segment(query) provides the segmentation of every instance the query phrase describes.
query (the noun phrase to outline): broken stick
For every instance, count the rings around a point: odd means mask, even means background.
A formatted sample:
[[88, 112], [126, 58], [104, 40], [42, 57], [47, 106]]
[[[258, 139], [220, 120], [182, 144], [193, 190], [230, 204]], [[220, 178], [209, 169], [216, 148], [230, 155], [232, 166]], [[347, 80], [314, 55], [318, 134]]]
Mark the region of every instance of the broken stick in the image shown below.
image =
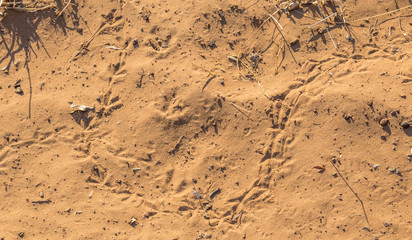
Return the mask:
[[360, 202], [366, 219], [368, 226], [369, 224], [368, 218], [367, 216], [363, 202], [358, 195], [352, 188], [345, 179], [340, 172], [334, 163], [332, 159], [331, 161], [330, 161], [333, 166], [341, 178], [345, 183], [348, 187], [354, 194], [358, 199]]
[[[280, 34], [283, 38], [286, 44], [287, 45], [290, 52], [295, 63], [299, 65], [293, 54], [290, 44], [287, 41], [281, 30], [282, 30], [280, 25], [280, 23], [278, 27], [278, 24], [275, 24], [276, 28], [278, 29]], [[278, 23], [278, 21], [275, 21], [275, 23]], [[275, 18], [271, 15], [274, 20]]]

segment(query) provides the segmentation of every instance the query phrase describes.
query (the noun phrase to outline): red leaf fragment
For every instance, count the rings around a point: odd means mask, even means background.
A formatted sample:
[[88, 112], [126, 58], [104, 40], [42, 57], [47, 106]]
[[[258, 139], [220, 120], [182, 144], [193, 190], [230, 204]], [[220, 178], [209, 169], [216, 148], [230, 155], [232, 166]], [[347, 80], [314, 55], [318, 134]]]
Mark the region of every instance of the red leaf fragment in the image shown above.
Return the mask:
[[314, 166], [313, 168], [320, 170], [319, 171], [319, 173], [323, 173], [326, 169], [325, 167], [321, 166]]
[[320, 170], [326, 170], [326, 168], [322, 166], [316, 166], [312, 167]]

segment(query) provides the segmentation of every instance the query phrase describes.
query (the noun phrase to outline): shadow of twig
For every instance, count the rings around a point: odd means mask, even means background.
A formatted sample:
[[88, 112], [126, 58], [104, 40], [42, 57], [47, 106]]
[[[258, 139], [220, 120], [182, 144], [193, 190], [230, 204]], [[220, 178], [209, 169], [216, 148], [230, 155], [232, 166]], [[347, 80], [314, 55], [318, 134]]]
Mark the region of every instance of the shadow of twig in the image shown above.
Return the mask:
[[[7, 10], [7, 16], [0, 21], [0, 45], [3, 45], [7, 53], [1, 56], [0, 57], [0, 66], [7, 74], [12, 64], [17, 64], [16, 57], [23, 53], [24, 57], [24, 66], [27, 72], [30, 87], [29, 102], [29, 110], [28, 117], [31, 118], [32, 87], [32, 83], [30, 73], [29, 63], [33, 54], [37, 58], [37, 51], [42, 48], [51, 60], [50, 54], [37, 31], [39, 25], [47, 20], [56, 29], [62, 31], [65, 36], [66, 34], [66, 29], [73, 30], [68, 27], [63, 16], [56, 20], [56, 14], [52, 9], [48, 9], [32, 13], [15, 11], [13, 10]], [[71, 19], [80, 19], [77, 12], [78, 10], [73, 0], [71, 10], [65, 10], [72, 15]], [[64, 6], [63, 0], [56, 0], [55, 2], [58, 9], [62, 9]], [[38, 48], [34, 48], [35, 45]]]

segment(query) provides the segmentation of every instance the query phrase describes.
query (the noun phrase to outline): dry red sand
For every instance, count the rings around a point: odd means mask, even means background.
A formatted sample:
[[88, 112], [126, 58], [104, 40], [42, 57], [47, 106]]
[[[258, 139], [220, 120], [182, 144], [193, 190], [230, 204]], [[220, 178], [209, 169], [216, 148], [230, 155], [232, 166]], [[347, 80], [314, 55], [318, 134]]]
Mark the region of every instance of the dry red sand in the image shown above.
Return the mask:
[[[412, 164], [407, 158], [412, 146], [412, 127], [404, 128], [412, 119], [411, 3], [406, 0], [385, 1], [379, 0], [340, 0], [348, 25], [346, 29], [339, 14], [327, 20], [329, 31], [338, 48], [334, 47], [323, 23], [307, 28], [321, 19], [317, 6], [302, 1], [299, 8], [287, 13], [283, 10], [273, 16], [280, 22], [287, 45], [272, 19], [264, 22], [276, 9], [274, 1], [211, 0], [207, 1], [76, 0], [57, 18], [53, 9], [30, 13], [6, 10], [7, 15], [0, 22], [0, 76], [0, 238], [9, 239], [371, 239], [410, 239], [412, 235]], [[336, 4], [326, 3], [321, 6], [324, 17], [340, 10]], [[91, 112], [73, 111], [68, 102], [95, 107]], [[363, 18], [402, 9], [367, 21]], [[17, 95], [15, 83], [19, 78], [22, 93]], [[57, 9], [63, 9], [65, 3], [57, 0]], [[332, 161], [342, 175], [342, 180]]]

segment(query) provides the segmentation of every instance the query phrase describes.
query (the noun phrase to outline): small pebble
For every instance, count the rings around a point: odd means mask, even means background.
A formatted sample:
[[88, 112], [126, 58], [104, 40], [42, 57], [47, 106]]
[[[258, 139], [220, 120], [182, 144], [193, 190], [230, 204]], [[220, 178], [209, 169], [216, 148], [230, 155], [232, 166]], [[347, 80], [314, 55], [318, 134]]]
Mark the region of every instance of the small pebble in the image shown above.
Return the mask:
[[16, 93], [21, 95], [22, 93], [23, 95], [23, 91], [20, 86], [16, 86], [15, 89], [15, 91]]
[[408, 121], [404, 121], [401, 123], [401, 127], [406, 128], [410, 127], [410, 123]]
[[129, 224], [133, 226], [134, 225], [137, 223], [137, 219], [133, 218], [129, 221]]
[[361, 229], [369, 232], [371, 231], [368, 227], [364, 227]]
[[44, 196], [43, 192], [40, 192], [39, 194], [41, 198], [44, 198]]
[[217, 47], [215, 43], [215, 41], [210, 41], [208, 45], [210, 45], [208, 46], [212, 48], [212, 49]]
[[386, 118], [384, 118], [380, 120], [379, 124], [382, 126], [386, 126], [388, 124], [389, 120]]
[[401, 175], [401, 174], [398, 168], [394, 167], [393, 167], [389, 169], [389, 173], [394, 174]]
[[345, 113], [343, 116], [344, 119], [347, 120], [351, 120], [352, 119], [352, 115], [350, 114]]
[[195, 190], [193, 193], [194, 195], [195, 193], [196, 198], [199, 199], [201, 198], [201, 196], [199, 192]]
[[379, 164], [375, 164], [374, 166], [373, 164], [373, 167], [376, 171], [377, 169], [380, 165]]

